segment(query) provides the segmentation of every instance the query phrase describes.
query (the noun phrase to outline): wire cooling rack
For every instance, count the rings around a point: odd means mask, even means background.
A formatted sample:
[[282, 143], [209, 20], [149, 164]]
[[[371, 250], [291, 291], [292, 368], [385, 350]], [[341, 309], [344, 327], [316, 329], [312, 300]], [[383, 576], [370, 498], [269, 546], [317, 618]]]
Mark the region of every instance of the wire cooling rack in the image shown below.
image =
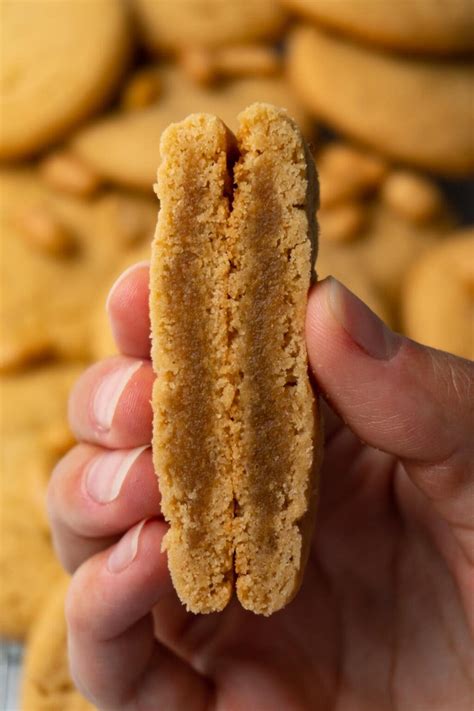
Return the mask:
[[19, 689], [22, 667], [23, 647], [19, 644], [9, 642], [4, 640], [0, 640], [0, 707], [1, 711], [19, 711]]

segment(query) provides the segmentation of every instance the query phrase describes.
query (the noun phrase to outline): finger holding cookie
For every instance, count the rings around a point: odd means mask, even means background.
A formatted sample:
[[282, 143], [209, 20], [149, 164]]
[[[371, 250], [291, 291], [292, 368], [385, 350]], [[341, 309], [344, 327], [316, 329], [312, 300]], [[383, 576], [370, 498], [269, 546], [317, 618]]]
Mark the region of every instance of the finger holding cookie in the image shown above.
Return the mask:
[[374, 447], [398, 458], [415, 486], [425, 495], [437, 513], [451, 528], [455, 537], [468, 559], [472, 559], [472, 514], [469, 494], [473, 484], [471, 433], [472, 415], [470, 393], [474, 380], [474, 363], [447, 353], [422, 346], [392, 331], [361, 301], [334, 279], [326, 279], [315, 287], [310, 295], [307, 316], [308, 353], [311, 368], [326, 399], [358, 438]]
[[54, 469], [48, 490], [48, 510], [56, 551], [61, 562], [67, 571], [72, 573], [86, 560], [96, 553], [108, 547], [130, 528], [146, 518], [160, 515], [160, 496], [152, 463], [150, 449], [147, 445], [135, 448], [111, 450], [80, 443], [62, 459]]

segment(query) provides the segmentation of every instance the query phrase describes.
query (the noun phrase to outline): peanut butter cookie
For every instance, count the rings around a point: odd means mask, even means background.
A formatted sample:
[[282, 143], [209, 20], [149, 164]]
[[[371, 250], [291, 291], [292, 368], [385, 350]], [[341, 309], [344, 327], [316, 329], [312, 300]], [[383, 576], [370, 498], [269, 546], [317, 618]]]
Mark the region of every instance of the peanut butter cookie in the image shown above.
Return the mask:
[[180, 599], [194, 612], [210, 612], [224, 608], [232, 594], [234, 575], [238, 597], [245, 608], [267, 616], [287, 604], [299, 588], [307, 554], [316, 496], [316, 467], [319, 451], [316, 405], [308, 377], [304, 333], [305, 306], [315, 253], [315, 208], [317, 185], [312, 161], [299, 131], [285, 112], [265, 104], [254, 104], [239, 115], [236, 139], [216, 116], [198, 113], [166, 129], [161, 142], [162, 161], [158, 173], [158, 193], [161, 205], [152, 255], [150, 298], [152, 326], [152, 359], [158, 376], [153, 393], [155, 469], [159, 472], [163, 511], [171, 525], [165, 541], [171, 574]]
[[69, 580], [63, 573], [50, 591], [40, 610], [30, 633], [26, 650], [21, 692], [21, 711], [94, 711], [95, 707], [85, 700], [76, 689], [70, 676], [67, 651], [67, 632], [64, 614], [65, 598]]
[[315, 116], [341, 132], [397, 160], [436, 172], [456, 175], [468, 175], [474, 168], [474, 142], [472, 137], [474, 76], [473, 64], [467, 60], [452, 61], [394, 55], [358, 45], [310, 26], [298, 26], [290, 37], [288, 52], [288, 72], [290, 81], [302, 100]]
[[447, 351], [466, 358], [474, 359], [474, 229], [470, 228], [453, 234], [421, 257], [408, 274], [404, 283], [403, 298], [403, 321], [406, 332], [411, 338], [432, 347]]
[[60, 139], [77, 124], [103, 105], [115, 86], [124, 67], [128, 53], [129, 37], [125, 4], [120, 0], [67, 0], [67, 2], [3, 0], [0, 9], [2, 60], [0, 64], [0, 111], [2, 126], [0, 137], [0, 159], [9, 159], [25, 157]]
[[446, 54], [468, 51], [474, 49], [474, 15], [470, 0], [452, 0], [440, 3], [439, 0], [410, 0], [406, 2], [393, 2], [393, 0], [323, 0], [284, 0], [287, 6], [297, 12], [337, 31], [374, 44], [398, 50]]

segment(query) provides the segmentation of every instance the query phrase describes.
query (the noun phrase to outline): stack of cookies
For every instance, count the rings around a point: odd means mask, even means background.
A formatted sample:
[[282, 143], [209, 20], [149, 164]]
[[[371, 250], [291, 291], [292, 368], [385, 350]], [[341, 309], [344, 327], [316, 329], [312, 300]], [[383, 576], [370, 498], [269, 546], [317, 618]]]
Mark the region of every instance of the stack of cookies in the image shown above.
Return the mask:
[[[442, 6], [435, 0], [413, 0], [399, 4], [386, 0], [360, 0], [353, 2], [326, 0], [285, 0], [284, 4], [296, 17], [287, 42], [286, 64], [289, 83], [313, 118], [346, 140], [321, 147], [316, 155], [321, 185], [321, 258], [318, 269], [320, 274], [340, 272], [348, 285], [394, 326], [419, 341], [469, 357], [474, 357], [472, 303], [466, 278], [459, 285], [462, 317], [456, 319], [456, 337], [445, 334], [445, 323], [424, 277], [425, 268], [411, 268], [432, 253], [457, 256], [456, 240], [449, 239], [458, 222], [434, 179], [442, 178], [444, 182], [468, 178], [474, 169], [474, 70], [471, 59], [474, 48], [474, 14], [469, 0], [455, 0]], [[473, 230], [459, 234], [465, 259], [474, 260]], [[444, 236], [450, 244], [434, 247]], [[455, 270], [454, 282], [459, 283], [459, 272]]]
[[469, 0], [453, 0], [440, 10], [437, 0], [336, 2], [328, 0], [206, 0], [204, 13], [202, 0], [70, 0], [60, 3], [37, 0], [26, 11], [18, 0], [0, 2], [1, 59], [0, 112], [1, 333], [0, 344], [1, 445], [0, 458], [0, 635], [28, 642], [23, 690], [23, 711], [78, 711], [91, 708], [76, 692], [68, 675], [62, 609], [67, 580], [55, 558], [43, 503], [50, 470], [74, 441], [66, 423], [67, 394], [78, 373], [92, 361], [115, 353], [103, 305], [110, 285], [124, 267], [149, 257], [158, 206], [153, 192], [162, 131], [170, 124], [200, 111], [218, 115], [234, 132], [238, 113], [256, 101], [286, 108], [309, 143], [319, 171], [321, 188], [319, 277], [334, 273], [391, 325], [428, 344], [473, 358], [472, 303], [474, 232], [459, 228], [459, 217], [439, 185], [464, 179], [474, 168], [473, 109], [473, 72], [468, 57], [473, 48], [473, 12]]

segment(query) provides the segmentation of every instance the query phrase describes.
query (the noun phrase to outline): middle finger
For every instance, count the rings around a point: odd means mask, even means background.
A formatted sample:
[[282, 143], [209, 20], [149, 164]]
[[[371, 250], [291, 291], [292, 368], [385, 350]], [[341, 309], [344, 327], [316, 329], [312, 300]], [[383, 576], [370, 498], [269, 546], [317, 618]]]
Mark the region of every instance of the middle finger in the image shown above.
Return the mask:
[[69, 403], [69, 417], [71, 429], [79, 440], [101, 445], [108, 448], [130, 448], [150, 444], [152, 432], [152, 419], [151, 398], [154, 375], [150, 361], [121, 356], [116, 356], [99, 362], [91, 366], [82, 374], [72, 390]]
[[81, 444], [72, 449], [55, 467], [48, 489], [48, 510], [56, 549], [61, 562], [68, 571], [72, 572], [88, 557], [106, 548], [118, 537], [139, 521], [160, 515], [160, 496], [157, 477], [154, 472], [150, 447], [112, 451], [89, 445]]

